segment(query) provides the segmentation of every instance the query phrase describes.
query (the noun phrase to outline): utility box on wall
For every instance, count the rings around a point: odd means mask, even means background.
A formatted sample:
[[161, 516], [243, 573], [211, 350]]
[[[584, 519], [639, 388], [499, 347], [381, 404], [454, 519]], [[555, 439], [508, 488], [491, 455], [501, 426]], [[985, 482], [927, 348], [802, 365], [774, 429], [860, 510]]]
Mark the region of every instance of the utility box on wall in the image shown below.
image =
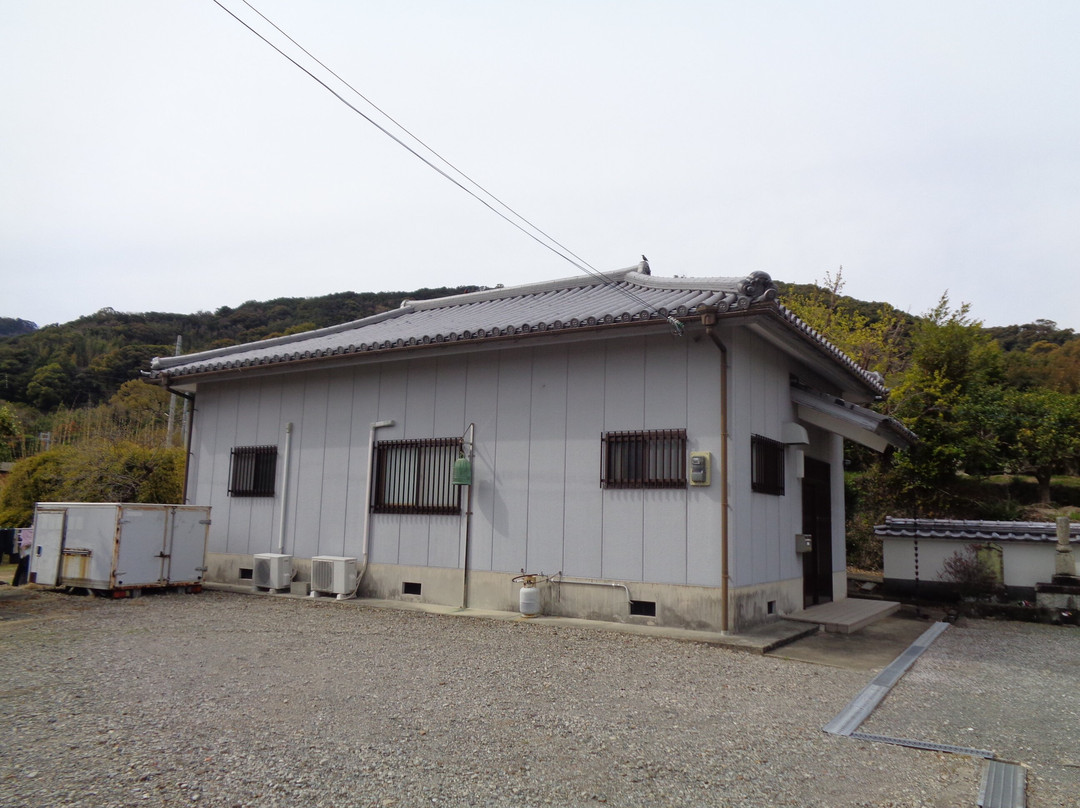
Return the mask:
[[205, 570], [205, 554], [210, 522], [210, 506], [113, 503], [37, 503], [35, 507], [33, 545], [31, 549], [30, 581], [49, 586], [71, 586], [101, 591], [120, 592], [154, 587], [201, 586]]
[[690, 486], [707, 486], [711, 484], [711, 452], [705, 451], [694, 451], [690, 453]]
[[808, 553], [812, 551], [813, 547], [813, 540], [811, 535], [801, 533], [795, 535], [797, 553]]

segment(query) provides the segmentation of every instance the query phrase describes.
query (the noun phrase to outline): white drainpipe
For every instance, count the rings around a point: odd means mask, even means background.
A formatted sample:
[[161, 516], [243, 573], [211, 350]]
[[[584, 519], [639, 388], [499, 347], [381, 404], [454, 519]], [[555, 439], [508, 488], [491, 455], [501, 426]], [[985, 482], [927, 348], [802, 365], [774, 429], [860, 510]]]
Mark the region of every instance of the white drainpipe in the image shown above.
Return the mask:
[[284, 462], [280, 508], [279, 530], [277, 552], [284, 555], [286, 529], [286, 521], [289, 477], [292, 442], [293, 422], [288, 422], [286, 428], [284, 455]]
[[368, 566], [371, 512], [370, 508], [374, 466], [374, 454], [375, 433], [377, 429], [395, 426], [395, 421], [391, 419], [370, 423], [368, 450], [368, 457], [369, 461], [364, 503], [365, 513], [362, 547], [362, 557], [360, 569], [357, 574], [356, 587], [353, 592], [357, 591]]

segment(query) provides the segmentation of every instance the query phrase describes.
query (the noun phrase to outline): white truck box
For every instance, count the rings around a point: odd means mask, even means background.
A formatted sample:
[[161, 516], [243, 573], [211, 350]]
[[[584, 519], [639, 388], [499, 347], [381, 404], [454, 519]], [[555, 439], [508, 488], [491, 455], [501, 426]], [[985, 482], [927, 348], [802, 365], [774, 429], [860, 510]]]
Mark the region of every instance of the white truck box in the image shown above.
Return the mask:
[[44, 585], [77, 587], [115, 592], [153, 587], [201, 586], [205, 570], [205, 554], [210, 522], [210, 506], [120, 503], [40, 503], [35, 504], [34, 541], [31, 551], [30, 580]]

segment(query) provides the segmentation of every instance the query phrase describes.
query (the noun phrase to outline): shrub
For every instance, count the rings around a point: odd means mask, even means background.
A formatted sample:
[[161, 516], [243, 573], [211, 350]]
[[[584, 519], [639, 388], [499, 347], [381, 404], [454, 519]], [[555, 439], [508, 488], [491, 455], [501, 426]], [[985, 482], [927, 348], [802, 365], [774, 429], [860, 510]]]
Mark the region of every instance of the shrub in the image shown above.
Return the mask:
[[979, 555], [980, 545], [972, 544], [956, 552], [943, 563], [943, 569], [939, 576], [941, 580], [954, 584], [960, 597], [989, 600], [1003, 593], [1004, 587], [992, 567]]

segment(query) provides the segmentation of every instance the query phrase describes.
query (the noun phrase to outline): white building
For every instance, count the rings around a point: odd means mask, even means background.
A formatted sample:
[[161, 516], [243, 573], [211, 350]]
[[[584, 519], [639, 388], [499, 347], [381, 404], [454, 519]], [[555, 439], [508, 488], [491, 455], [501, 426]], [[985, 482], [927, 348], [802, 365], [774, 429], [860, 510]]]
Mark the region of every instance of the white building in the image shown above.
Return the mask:
[[[886, 393], [878, 377], [861, 369], [777, 303], [775, 286], [764, 272], [741, 278], [655, 278], [644, 265], [623, 272], [405, 303], [400, 309], [317, 331], [184, 356], [155, 358], [152, 373], [161, 384], [195, 398], [186, 501], [213, 507], [206, 580], [237, 583], [250, 578], [254, 554], [280, 552], [293, 556], [297, 577], [305, 581], [312, 556], [359, 558], [360, 595], [515, 611], [521, 571], [555, 577], [540, 586], [543, 610], [550, 614], [733, 631], [846, 594], [842, 449], [844, 437], [880, 450], [914, 439], [902, 426], [861, 406]], [[455, 459], [471, 458], [471, 485], [452, 485]]]

